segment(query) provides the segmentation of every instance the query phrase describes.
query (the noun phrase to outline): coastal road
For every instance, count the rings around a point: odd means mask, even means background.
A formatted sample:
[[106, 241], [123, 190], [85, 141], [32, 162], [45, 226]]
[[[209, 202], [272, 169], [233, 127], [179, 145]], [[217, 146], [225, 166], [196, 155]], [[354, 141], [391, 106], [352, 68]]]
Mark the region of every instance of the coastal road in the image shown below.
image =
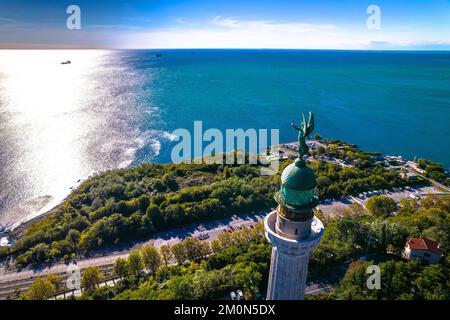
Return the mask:
[[407, 163], [408, 165], [407, 170], [411, 173], [415, 174], [427, 180], [431, 183], [435, 185], [443, 190], [447, 191], [445, 192], [450, 192], [450, 188], [438, 182], [423, 175], [423, 173], [424, 171], [420, 169], [416, 163], [411, 161], [408, 161]]

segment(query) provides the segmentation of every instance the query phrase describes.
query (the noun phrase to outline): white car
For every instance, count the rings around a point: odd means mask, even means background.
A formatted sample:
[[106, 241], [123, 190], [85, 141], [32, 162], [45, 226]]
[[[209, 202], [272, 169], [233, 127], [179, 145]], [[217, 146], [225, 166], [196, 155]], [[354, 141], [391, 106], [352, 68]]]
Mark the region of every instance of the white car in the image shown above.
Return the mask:
[[236, 292], [237, 294], [238, 300], [245, 300], [245, 298], [242, 291], [241, 290], [237, 290]]
[[230, 294], [231, 299], [234, 300], [238, 300], [238, 298], [235, 292], [233, 291], [231, 291]]

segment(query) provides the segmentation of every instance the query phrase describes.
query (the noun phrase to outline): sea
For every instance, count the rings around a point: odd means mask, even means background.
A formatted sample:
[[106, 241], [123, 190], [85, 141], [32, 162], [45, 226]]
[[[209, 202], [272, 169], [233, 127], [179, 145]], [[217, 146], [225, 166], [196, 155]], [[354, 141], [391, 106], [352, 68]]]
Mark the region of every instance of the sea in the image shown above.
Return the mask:
[[[227, 129], [279, 129], [281, 142], [295, 141], [298, 133], [289, 126], [292, 120], [300, 121], [302, 112], [313, 111], [315, 116], [315, 132], [324, 137], [340, 139], [355, 144], [366, 151], [378, 151], [390, 155], [401, 155], [407, 159], [426, 158], [442, 163], [447, 170], [450, 165], [450, 51], [343, 51], [309, 50], [191, 50], [0, 50], [0, 225], [10, 228], [45, 212], [60, 202], [82, 181], [92, 175], [109, 169], [131, 167], [147, 162], [171, 163], [171, 152], [176, 142], [175, 129], [184, 128], [193, 131], [194, 121], [202, 121], [203, 129], [215, 128], [223, 132]], [[71, 64], [60, 64], [69, 59]]]

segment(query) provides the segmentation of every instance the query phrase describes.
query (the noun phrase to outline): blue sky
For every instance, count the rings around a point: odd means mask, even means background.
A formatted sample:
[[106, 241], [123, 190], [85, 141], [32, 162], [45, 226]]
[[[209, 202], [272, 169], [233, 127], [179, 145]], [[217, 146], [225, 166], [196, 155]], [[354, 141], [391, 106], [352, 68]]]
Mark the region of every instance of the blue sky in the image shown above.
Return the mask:
[[[341, 0], [337, 1], [305, 0], [166, 0], [107, 1], [81, 0], [62, 1], [56, 0], [0, 0], [0, 48], [277, 48], [334, 49], [450, 49], [450, 0]], [[67, 30], [66, 25], [66, 8], [73, 3], [81, 8], [81, 30]], [[366, 11], [369, 5], [377, 5], [381, 10], [380, 29], [369, 29], [365, 23], [369, 15]]]

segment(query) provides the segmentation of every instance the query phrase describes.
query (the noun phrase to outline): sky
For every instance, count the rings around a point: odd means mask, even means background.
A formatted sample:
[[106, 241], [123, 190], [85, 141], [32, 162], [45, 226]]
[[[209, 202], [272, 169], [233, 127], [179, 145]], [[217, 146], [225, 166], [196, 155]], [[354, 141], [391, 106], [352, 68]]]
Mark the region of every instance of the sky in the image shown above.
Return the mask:
[[[286, 0], [137, 0], [133, 1], [103, 0], [0, 0], [0, 48], [6, 49], [29, 48], [185, 48], [281, 48], [298, 49], [415, 50], [450, 50], [450, 0]], [[71, 5], [77, 5], [80, 9], [80, 29], [68, 29], [66, 21], [71, 18], [66, 9]]]

